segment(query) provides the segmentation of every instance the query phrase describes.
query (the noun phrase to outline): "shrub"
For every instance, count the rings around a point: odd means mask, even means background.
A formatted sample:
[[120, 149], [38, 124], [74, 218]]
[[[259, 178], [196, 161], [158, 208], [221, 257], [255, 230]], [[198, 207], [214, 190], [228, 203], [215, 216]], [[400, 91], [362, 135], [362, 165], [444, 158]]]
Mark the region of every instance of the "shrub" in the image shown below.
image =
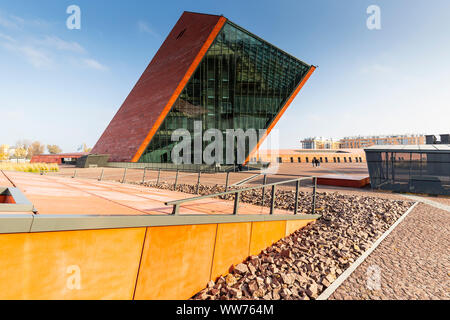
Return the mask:
[[18, 163], [2, 162], [4, 163], [0, 163], [0, 170], [9, 171], [14, 171], [29, 172], [33, 173], [48, 172], [58, 172], [59, 168], [58, 164], [36, 163]]

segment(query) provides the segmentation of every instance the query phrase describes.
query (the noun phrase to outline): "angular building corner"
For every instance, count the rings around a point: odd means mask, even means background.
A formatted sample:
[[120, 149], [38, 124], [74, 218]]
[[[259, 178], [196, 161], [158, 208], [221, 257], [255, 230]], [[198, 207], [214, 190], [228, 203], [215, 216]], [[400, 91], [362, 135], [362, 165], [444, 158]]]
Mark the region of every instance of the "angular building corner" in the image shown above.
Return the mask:
[[[98, 154], [109, 154], [111, 162], [171, 163], [171, 151], [175, 143], [171, 141], [171, 133], [178, 128], [187, 129], [191, 134], [194, 130], [194, 122], [201, 121], [203, 131], [213, 128], [224, 132], [228, 129], [266, 129], [266, 135], [258, 141], [256, 148], [261, 144], [316, 68], [301, 61], [236, 25], [222, 16], [184, 12], [102, 135], [91, 152]], [[246, 150], [246, 160], [251, 153], [255, 150]]]

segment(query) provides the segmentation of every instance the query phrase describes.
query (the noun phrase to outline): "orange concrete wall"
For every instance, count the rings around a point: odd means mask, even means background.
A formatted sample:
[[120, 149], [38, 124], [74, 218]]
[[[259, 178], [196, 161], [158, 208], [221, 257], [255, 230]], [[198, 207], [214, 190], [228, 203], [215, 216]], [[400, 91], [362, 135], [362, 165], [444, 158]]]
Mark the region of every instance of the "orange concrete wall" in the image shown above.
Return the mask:
[[250, 222], [219, 224], [174, 226], [120, 229], [55, 232], [0, 235], [0, 299], [187, 299], [205, 287], [208, 281], [228, 273], [231, 266], [241, 262], [251, 255], [257, 255], [262, 250], [314, 220]]
[[227, 274], [232, 266], [243, 261], [250, 255], [257, 255], [264, 249], [293, 232], [303, 227], [314, 220], [299, 220], [295, 221], [279, 221], [218, 224], [187, 226], [153, 227], [148, 228], [137, 284], [135, 299], [188, 299], [205, 287], [210, 279], [214, 280], [219, 276]]
[[135, 299], [187, 299], [203, 288], [208, 283], [210, 276], [217, 224], [208, 225], [177, 226], [161, 227], [148, 227], [137, 285]]
[[130, 229], [98, 230], [17, 234], [0, 234], [0, 299], [132, 299], [135, 285], [145, 232], [145, 228], [134, 228]]
[[252, 222], [252, 229], [250, 245], [250, 255], [256, 255], [260, 253], [264, 249], [271, 245], [275, 242], [285, 237], [286, 229], [286, 221], [273, 221], [269, 222]]
[[250, 240], [252, 225], [251, 221], [247, 223], [241, 223], [219, 224], [218, 227], [213, 260], [213, 264], [210, 278], [213, 280], [222, 275], [229, 273], [229, 270], [232, 265], [244, 260], [249, 256]]
[[289, 220], [291, 221], [286, 221], [286, 230], [285, 235], [287, 236], [293, 233], [298, 230], [302, 229], [304, 227], [308, 224], [314, 221], [310, 220]]

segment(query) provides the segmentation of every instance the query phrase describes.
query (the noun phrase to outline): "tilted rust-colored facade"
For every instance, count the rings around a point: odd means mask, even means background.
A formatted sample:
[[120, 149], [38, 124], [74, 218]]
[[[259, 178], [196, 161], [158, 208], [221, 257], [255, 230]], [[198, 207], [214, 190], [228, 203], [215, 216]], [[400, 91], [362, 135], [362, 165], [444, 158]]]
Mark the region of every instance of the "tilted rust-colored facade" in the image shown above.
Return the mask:
[[[289, 55], [270, 44], [235, 25], [222, 16], [184, 12], [94, 147], [92, 153], [110, 155], [110, 162], [170, 162], [170, 155], [168, 141], [176, 123], [181, 123], [181, 127], [191, 128], [193, 121], [203, 121], [205, 129], [214, 127], [223, 130], [230, 128], [241, 128], [245, 130], [250, 127], [271, 130], [312, 73], [316, 68]], [[260, 109], [264, 109], [264, 114], [259, 116], [259, 123], [252, 123], [258, 116], [251, 112], [262, 114]]]

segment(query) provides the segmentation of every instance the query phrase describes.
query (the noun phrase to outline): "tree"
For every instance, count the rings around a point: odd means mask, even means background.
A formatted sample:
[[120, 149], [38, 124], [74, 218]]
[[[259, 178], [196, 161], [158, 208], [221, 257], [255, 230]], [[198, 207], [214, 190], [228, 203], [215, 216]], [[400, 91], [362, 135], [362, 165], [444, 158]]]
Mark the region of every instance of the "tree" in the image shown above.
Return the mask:
[[26, 158], [27, 154], [27, 150], [23, 147], [16, 147], [14, 154], [14, 157], [17, 159], [22, 159]]
[[91, 152], [92, 148], [87, 147], [86, 143], [83, 143], [83, 152], [87, 153]]
[[29, 140], [23, 139], [22, 140], [18, 140], [16, 143], [16, 148], [21, 148], [25, 150], [25, 158], [27, 159], [31, 159], [32, 155], [33, 154], [29, 153], [31, 145], [31, 143]]
[[27, 158], [30, 158], [35, 155], [39, 155], [44, 153], [45, 149], [45, 145], [42, 145], [39, 141], [35, 141], [28, 147], [27, 154]]
[[25, 149], [28, 149], [29, 146], [31, 146], [31, 141], [26, 139], [21, 139], [23, 140], [18, 140], [16, 143], [16, 147], [21, 147]]
[[0, 161], [8, 160], [9, 158], [9, 146], [7, 145], [0, 145]]
[[48, 152], [51, 154], [58, 154], [62, 152], [62, 150], [59, 146], [55, 145], [47, 145]]

